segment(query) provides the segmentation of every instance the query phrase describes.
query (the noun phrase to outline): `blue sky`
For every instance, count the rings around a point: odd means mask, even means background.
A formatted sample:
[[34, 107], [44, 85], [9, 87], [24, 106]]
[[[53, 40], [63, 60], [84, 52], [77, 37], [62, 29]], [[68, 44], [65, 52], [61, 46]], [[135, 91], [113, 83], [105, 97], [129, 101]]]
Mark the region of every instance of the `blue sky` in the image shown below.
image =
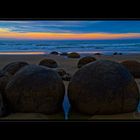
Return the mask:
[[0, 38], [14, 38], [19, 39], [17, 38], [22, 38], [29, 39], [27, 38], [34, 39], [101, 39], [106, 39], [111, 38], [109, 39], [122, 38], [140, 38], [140, 21], [136, 20], [130, 20], [126, 21], [122, 20], [100, 20], [80, 21], [73, 20], [75, 21], [68, 21], [70, 20], [64, 21], [57, 21], [33, 20], [26, 20], [22, 21], [0, 21]]
[[126, 21], [117, 21], [113, 20], [115, 21], [0, 21], [0, 28], [7, 28], [11, 31], [20, 32], [50, 32], [67, 33], [92, 33], [97, 32], [114, 33], [140, 33], [140, 21], [135, 21], [137, 20], [131, 21], [132, 20]]

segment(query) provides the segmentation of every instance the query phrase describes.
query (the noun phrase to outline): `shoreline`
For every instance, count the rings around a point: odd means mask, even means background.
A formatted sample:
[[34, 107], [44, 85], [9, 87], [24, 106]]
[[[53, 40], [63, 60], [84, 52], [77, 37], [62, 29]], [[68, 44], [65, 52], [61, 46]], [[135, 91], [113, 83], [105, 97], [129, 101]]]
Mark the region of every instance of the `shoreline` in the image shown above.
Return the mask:
[[[129, 52], [115, 51], [110, 51], [112, 52], [106, 51], [107, 52], [101, 51], [65, 51], [61, 52], [59, 51], [55, 51], [59, 53], [59, 54], [67, 52], [65, 53], [69, 53], [74, 52], [81, 54], [82, 55], [93, 55], [95, 54], [96, 56], [96, 53], [100, 53], [102, 55], [110, 55], [108, 56], [115, 54], [113, 53], [118, 53], [115, 55], [140, 55], [140, 52]], [[47, 55], [51, 53], [52, 52], [54, 51], [48, 51], [50, 52], [45, 51], [47, 52], [43, 51], [0, 51], [0, 55]]]

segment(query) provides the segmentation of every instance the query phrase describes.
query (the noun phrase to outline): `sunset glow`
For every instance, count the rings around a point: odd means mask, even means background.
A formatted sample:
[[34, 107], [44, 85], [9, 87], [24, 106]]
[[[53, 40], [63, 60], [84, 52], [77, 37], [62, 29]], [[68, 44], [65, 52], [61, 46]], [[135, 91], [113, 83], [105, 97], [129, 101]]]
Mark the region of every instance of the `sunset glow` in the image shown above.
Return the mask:
[[126, 38], [124, 39], [131, 38], [140, 38], [140, 21], [0, 21], [0, 39], [25, 39], [52, 40], [84, 40], [105, 39], [121, 39]]
[[76, 39], [80, 40], [80, 39], [84, 40], [83, 39], [87, 40], [90, 39], [88, 40], [95, 39], [113, 39], [130, 38], [140, 38], [140, 33], [125, 33], [121, 34], [105, 33], [44, 33], [36, 32], [38, 33], [31, 32], [25, 33], [9, 32], [11, 31], [4, 32], [0, 30], [0, 38], [4, 38], [19, 39], [40, 39], [61, 40], [65, 39], [68, 40], [72, 40]]

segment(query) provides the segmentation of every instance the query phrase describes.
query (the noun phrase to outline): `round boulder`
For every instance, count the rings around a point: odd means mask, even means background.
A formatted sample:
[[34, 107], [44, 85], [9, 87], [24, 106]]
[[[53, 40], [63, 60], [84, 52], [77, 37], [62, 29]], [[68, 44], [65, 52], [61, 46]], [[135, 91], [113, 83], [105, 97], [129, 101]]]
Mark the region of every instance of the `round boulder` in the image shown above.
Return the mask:
[[58, 55], [59, 53], [55, 51], [54, 51], [49, 54]]
[[94, 55], [103, 55], [100, 53], [94, 53]]
[[66, 81], [70, 81], [71, 77], [72, 76], [63, 69], [56, 69], [56, 72], [61, 76], [62, 80]]
[[58, 66], [56, 61], [52, 59], [46, 59], [48, 58], [41, 60], [39, 64], [40, 65], [41, 65], [51, 68], [56, 68]]
[[59, 111], [62, 111], [62, 106], [65, 90], [65, 88], [62, 80], [58, 73], [53, 70], [50, 69], [43, 66], [33, 65], [28, 65], [16, 73], [8, 83], [5, 90], [6, 97], [8, 105], [11, 111], [14, 112], [29, 113], [27, 112], [34, 113], [39, 113], [50, 114], [55, 113]]
[[69, 53], [68, 56], [70, 58], [80, 58], [80, 54], [79, 54], [75, 52], [71, 52], [73, 53]]
[[140, 78], [140, 62], [133, 60], [127, 60], [125, 61], [124, 61], [120, 64], [123, 64], [131, 73], [135, 78]]
[[113, 114], [131, 112], [136, 111], [138, 105], [139, 99], [139, 91], [136, 83], [133, 77], [127, 69], [122, 65], [116, 62], [111, 61], [107, 60], [98, 60], [89, 64], [88, 64], [77, 71], [72, 78], [69, 84], [68, 89], [68, 95], [72, 108], [82, 113], [94, 115], [95, 114]]
[[67, 72], [63, 69], [59, 68], [60, 69], [56, 69], [56, 71], [60, 76], [64, 76], [66, 73]]
[[96, 58], [95, 58], [91, 56], [87, 56], [82, 58], [78, 61], [78, 68], [80, 68], [85, 65], [91, 62], [96, 61]]
[[2, 92], [3, 93], [7, 84], [12, 76], [12, 75], [5, 73], [1, 70], [0, 73], [0, 92]]
[[18, 62], [13, 62], [8, 64], [5, 66], [4, 66], [2, 70], [6, 73], [13, 75], [19, 70], [25, 66], [29, 64], [27, 62], [17, 61]]
[[66, 73], [66, 74], [62, 76], [62, 80], [66, 81], [70, 81], [71, 79], [71, 75], [68, 73]]

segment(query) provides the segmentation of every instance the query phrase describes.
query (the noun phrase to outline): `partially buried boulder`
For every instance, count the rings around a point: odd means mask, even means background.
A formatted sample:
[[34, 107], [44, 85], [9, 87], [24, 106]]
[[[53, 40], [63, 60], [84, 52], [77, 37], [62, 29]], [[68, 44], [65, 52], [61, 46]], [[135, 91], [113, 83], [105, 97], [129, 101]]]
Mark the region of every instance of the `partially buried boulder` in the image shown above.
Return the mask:
[[96, 61], [96, 58], [95, 58], [91, 56], [87, 56], [82, 58], [78, 61], [78, 68], [80, 68], [85, 65], [91, 62]]
[[69, 53], [67, 56], [70, 58], [80, 58], [80, 54], [79, 54], [75, 52], [71, 52], [73, 53]]
[[54, 68], [58, 67], [57, 62], [56, 61], [52, 59], [46, 59], [48, 58], [41, 60], [39, 64], [40, 65], [42, 65], [50, 68]]
[[54, 51], [49, 54], [58, 55], [59, 53], [55, 51]]
[[59, 69], [56, 69], [56, 71], [60, 76], [64, 76], [66, 73], [67, 72], [63, 69], [61, 68], [57, 68]]
[[124, 61], [120, 64], [123, 64], [131, 73], [135, 78], [140, 78], [140, 62], [133, 60], [127, 60], [125, 61]]
[[62, 80], [66, 81], [70, 81], [71, 77], [72, 76], [63, 69], [56, 69], [56, 72], [61, 76]]
[[7, 102], [9, 107], [12, 112], [16, 112], [27, 113], [27, 112], [34, 113], [39, 113], [50, 114], [62, 111], [62, 104], [64, 96], [65, 90], [65, 88], [62, 80], [58, 73], [53, 70], [47, 68], [43, 66], [33, 65], [28, 65], [16, 73], [13, 77], [8, 83], [6, 87], [5, 91]]
[[5, 72], [3, 73], [7, 73], [13, 75], [19, 70], [25, 66], [29, 64], [26, 62], [18, 61], [16, 62], [12, 62], [3, 67], [3, 69], [1, 69]]
[[94, 115], [95, 114], [111, 114], [124, 113], [136, 111], [138, 105], [139, 99], [139, 91], [136, 83], [133, 77], [127, 69], [122, 65], [116, 62], [111, 61], [107, 60], [98, 60], [89, 64], [88, 64], [77, 71], [72, 78], [69, 84], [68, 89], [68, 96], [73, 110], [77, 110], [77, 111], [82, 113]]
[[27, 65], [28, 65], [28, 63], [19, 61], [15, 62], [10, 63], [3, 67], [3, 68], [0, 72], [0, 91], [3, 92], [4, 92], [5, 88], [5, 87], [13, 75], [22, 68]]
[[66, 81], [70, 81], [71, 79], [71, 75], [68, 73], [66, 73], [63, 77], [62, 75], [62, 80]]

